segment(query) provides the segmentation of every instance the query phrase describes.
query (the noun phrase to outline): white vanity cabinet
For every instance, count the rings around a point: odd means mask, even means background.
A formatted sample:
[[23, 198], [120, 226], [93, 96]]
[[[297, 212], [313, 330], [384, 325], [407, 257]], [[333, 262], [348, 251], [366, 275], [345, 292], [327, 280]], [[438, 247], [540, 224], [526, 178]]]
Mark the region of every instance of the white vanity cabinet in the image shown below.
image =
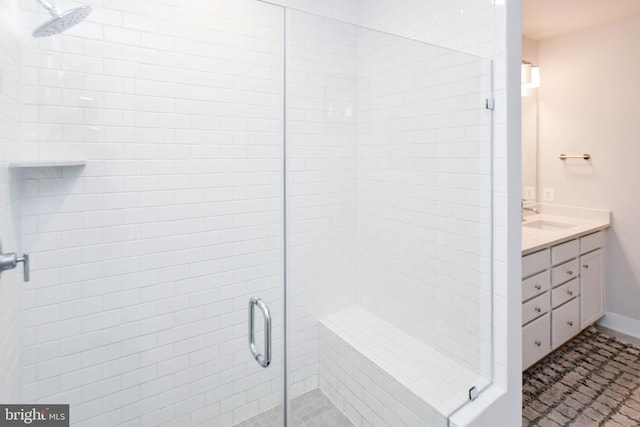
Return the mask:
[[549, 353], [563, 344], [604, 315], [603, 263], [604, 231], [599, 231], [590, 234], [575, 236], [569, 240], [522, 256], [522, 279], [523, 370], [531, 366]]

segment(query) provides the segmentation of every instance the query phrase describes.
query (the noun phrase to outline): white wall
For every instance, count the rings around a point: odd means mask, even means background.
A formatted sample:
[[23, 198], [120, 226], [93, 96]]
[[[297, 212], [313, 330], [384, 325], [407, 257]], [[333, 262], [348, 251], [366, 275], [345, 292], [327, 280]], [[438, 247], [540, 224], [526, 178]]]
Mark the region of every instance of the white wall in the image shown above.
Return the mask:
[[[91, 2], [96, 8], [88, 20], [64, 35], [41, 40], [30, 38], [30, 32], [48, 15], [33, 2], [21, 2], [28, 24], [22, 28], [24, 125], [22, 158], [87, 158], [86, 167], [26, 169], [21, 176], [23, 247], [32, 254], [32, 281], [23, 293], [23, 355], [22, 402], [70, 403], [76, 426], [191, 425], [230, 425], [279, 403], [282, 395], [282, 231], [282, 119], [281, 16], [278, 8], [255, 1], [197, 1], [185, 3], [158, 0], [147, 2]], [[252, 360], [247, 347], [247, 303], [254, 293], [271, 305], [275, 326], [274, 365], [266, 371]]]
[[[0, 21], [0, 229], [0, 238], [3, 253], [16, 252], [21, 254], [19, 244], [19, 228], [17, 188], [13, 185], [8, 160], [19, 144], [21, 115], [20, 98], [21, 53], [13, 30], [15, 26], [13, 22], [19, 17], [19, 10], [13, 5], [4, 9]], [[0, 401], [10, 403], [21, 403], [19, 398], [20, 378], [21, 327], [20, 310], [20, 290], [29, 284], [22, 284], [22, 264], [16, 270], [3, 272], [0, 278]]]
[[532, 63], [534, 65], [539, 65], [539, 41], [523, 36], [522, 39], [522, 60]]
[[[640, 47], [640, 15], [635, 15], [607, 24], [540, 42], [540, 62], [542, 73], [540, 95], [540, 185], [555, 189], [555, 203], [612, 210], [612, 226], [607, 233], [606, 284], [607, 310], [640, 321], [640, 230], [638, 226], [638, 209], [640, 205], [635, 196], [634, 187], [640, 180], [640, 169], [636, 166], [640, 150], [637, 140], [640, 130], [638, 116], [640, 61], [636, 53]], [[591, 153], [591, 161], [573, 160], [561, 161], [556, 157], [561, 153], [574, 154]]]

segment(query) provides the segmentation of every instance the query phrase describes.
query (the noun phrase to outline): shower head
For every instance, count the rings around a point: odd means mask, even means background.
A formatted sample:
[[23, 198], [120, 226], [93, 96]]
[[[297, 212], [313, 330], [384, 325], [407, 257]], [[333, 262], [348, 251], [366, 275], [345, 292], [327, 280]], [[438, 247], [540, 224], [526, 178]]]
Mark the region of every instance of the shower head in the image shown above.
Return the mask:
[[36, 29], [33, 33], [33, 37], [42, 37], [56, 35], [76, 25], [86, 18], [91, 13], [92, 9], [88, 6], [84, 6], [73, 9], [67, 11], [63, 11], [48, 1], [46, 0], [37, 0], [41, 5], [47, 9], [53, 18]]

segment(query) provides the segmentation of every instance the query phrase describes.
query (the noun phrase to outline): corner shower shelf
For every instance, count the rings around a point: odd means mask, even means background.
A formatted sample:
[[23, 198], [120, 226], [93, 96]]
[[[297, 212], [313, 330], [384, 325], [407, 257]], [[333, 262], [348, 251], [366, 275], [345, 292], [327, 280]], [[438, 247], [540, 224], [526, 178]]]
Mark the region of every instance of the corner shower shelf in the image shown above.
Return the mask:
[[76, 159], [74, 160], [22, 160], [12, 161], [8, 164], [10, 168], [35, 168], [58, 167], [85, 166], [88, 161]]

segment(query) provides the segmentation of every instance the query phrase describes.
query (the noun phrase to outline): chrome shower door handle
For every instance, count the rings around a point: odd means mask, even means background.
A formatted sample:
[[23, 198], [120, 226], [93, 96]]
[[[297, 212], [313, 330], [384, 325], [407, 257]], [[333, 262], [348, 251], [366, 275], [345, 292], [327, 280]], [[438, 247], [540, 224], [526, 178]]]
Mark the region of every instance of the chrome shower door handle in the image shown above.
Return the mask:
[[[271, 317], [270, 312], [266, 304], [259, 298], [254, 296], [250, 298], [249, 305], [249, 345], [251, 353], [259, 365], [265, 368], [269, 366], [271, 362]], [[264, 320], [264, 355], [257, 350], [255, 342], [255, 312], [254, 308], [257, 306], [262, 313]]]
[[13, 269], [17, 266], [18, 262], [23, 264], [23, 280], [28, 283], [30, 279], [29, 255], [25, 254], [21, 257], [14, 253], [0, 253], [0, 272], [7, 270]]

